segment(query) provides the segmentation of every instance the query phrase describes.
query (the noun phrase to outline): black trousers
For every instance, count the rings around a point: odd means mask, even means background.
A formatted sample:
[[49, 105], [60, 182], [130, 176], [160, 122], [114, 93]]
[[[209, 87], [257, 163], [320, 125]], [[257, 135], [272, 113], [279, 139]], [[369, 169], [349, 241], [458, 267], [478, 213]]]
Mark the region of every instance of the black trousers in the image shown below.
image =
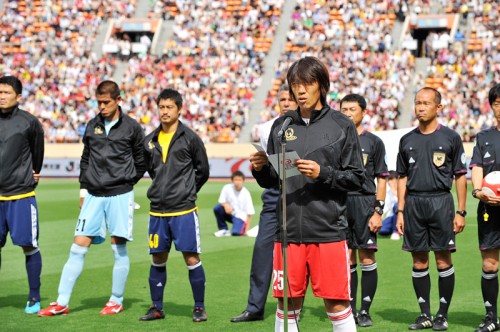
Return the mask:
[[274, 242], [277, 223], [276, 209], [279, 193], [278, 189], [267, 189], [262, 193], [263, 208], [260, 215], [259, 225], [259, 229], [254, 246], [250, 277], [250, 289], [248, 298], [248, 302], [246, 310], [253, 313], [264, 313], [265, 305], [271, 281], [273, 266], [273, 256]]

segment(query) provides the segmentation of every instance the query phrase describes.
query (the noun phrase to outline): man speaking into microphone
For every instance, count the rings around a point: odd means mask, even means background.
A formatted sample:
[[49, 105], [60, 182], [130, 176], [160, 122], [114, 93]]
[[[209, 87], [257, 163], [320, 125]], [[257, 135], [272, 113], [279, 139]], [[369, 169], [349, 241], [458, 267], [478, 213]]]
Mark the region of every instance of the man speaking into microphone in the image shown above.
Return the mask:
[[[276, 210], [279, 193], [278, 188], [271, 188], [263, 191], [261, 198], [263, 205], [259, 220], [258, 231], [254, 246], [252, 258], [250, 277], [250, 288], [248, 297], [247, 306], [243, 312], [237, 316], [231, 318], [231, 322], [235, 323], [255, 321], [264, 319], [265, 306], [270, 285], [273, 267], [273, 258], [274, 236], [277, 223]], [[278, 91], [278, 100], [279, 116], [290, 116], [290, 114], [296, 115], [297, 104], [290, 94], [288, 85], [283, 84]], [[261, 145], [265, 150], [268, 144], [268, 140], [272, 126], [278, 117], [276, 117], [260, 126], [260, 141]]]
[[[347, 192], [361, 189], [364, 177], [361, 151], [357, 133], [352, 121], [344, 115], [331, 109], [327, 103], [326, 98], [330, 85], [328, 70], [322, 62], [314, 57], [305, 57], [292, 64], [286, 75], [292, 97], [297, 102], [299, 118], [291, 123], [284, 132], [287, 153], [294, 151], [302, 158], [294, 162], [301, 175], [288, 177], [286, 182], [286, 202], [288, 255], [287, 260], [288, 273], [287, 280], [283, 277], [282, 240], [282, 227], [280, 221], [275, 242], [273, 268], [273, 296], [278, 299], [275, 323], [275, 331], [283, 330], [284, 324], [288, 324], [288, 331], [297, 331], [297, 323], [309, 278], [311, 283], [314, 295], [324, 299], [325, 308], [336, 332], [356, 331], [356, 329], [350, 306], [349, 277], [350, 273], [346, 240], [347, 221], [345, 217]], [[265, 152], [255, 152], [250, 157], [253, 174], [260, 186], [267, 188], [279, 187], [279, 175], [270, 164]], [[272, 128], [267, 149], [269, 155], [277, 154], [281, 149], [281, 138], [276, 137], [286, 119], [283, 117], [276, 120]], [[288, 281], [288, 313], [283, 312], [283, 286]], [[278, 220], [281, 220], [281, 209], [278, 209]], [[286, 323], [284, 317], [288, 318]]]

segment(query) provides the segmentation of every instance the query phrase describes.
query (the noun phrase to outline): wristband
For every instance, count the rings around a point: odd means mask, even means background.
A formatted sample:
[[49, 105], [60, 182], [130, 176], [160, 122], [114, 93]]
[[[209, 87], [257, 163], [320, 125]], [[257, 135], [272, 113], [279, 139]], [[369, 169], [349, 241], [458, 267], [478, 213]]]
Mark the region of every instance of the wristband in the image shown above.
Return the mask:
[[397, 213], [404, 213], [404, 210], [400, 209], [399, 210], [398, 208]]
[[478, 194], [476, 193], [482, 190], [480, 189], [474, 189], [472, 192], [472, 196], [475, 198], [477, 198], [476, 194]]
[[80, 198], [84, 198], [87, 194], [88, 193], [87, 189], [80, 189]]

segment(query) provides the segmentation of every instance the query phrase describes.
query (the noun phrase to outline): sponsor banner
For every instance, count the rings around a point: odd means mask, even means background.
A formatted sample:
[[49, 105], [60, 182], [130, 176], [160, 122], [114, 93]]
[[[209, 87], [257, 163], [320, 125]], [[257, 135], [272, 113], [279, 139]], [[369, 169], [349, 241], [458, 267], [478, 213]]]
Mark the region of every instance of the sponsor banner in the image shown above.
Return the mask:
[[[238, 170], [244, 173], [246, 177], [252, 178], [249, 160], [245, 158], [209, 158], [210, 172], [210, 178], [229, 178], [233, 172]], [[78, 177], [80, 172], [80, 158], [45, 158], [41, 174], [44, 177]], [[145, 177], [150, 177], [147, 173]]]

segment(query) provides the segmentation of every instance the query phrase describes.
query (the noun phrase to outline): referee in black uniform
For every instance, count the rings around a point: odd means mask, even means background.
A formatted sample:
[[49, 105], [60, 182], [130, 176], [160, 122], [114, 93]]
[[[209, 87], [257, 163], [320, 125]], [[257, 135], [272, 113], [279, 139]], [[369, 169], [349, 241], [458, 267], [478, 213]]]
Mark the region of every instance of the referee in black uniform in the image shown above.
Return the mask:
[[[403, 249], [412, 253], [413, 261], [412, 279], [414, 288], [422, 314], [409, 327], [410, 331], [430, 328], [437, 330], [448, 330], [447, 314], [454, 288], [455, 278], [451, 255], [456, 250], [455, 234], [461, 232], [465, 225], [466, 176], [465, 155], [460, 135], [450, 129], [438, 123], [437, 114], [442, 110], [441, 95], [436, 89], [426, 87], [418, 91], [414, 100], [415, 115], [419, 122], [418, 127], [401, 138], [397, 162], [397, 170], [400, 177], [398, 181], [398, 208], [397, 225], [398, 231], [404, 234]], [[440, 304], [436, 317], [432, 320], [430, 309], [430, 297], [429, 250], [434, 251], [439, 277], [438, 283]], [[455, 176], [459, 210], [455, 211], [453, 199], [450, 190]]]
[[500, 144], [494, 142], [500, 142], [500, 84], [496, 84], [489, 92], [488, 99], [497, 121], [497, 126], [482, 131], [476, 136], [474, 149], [470, 167], [472, 170], [472, 182], [473, 188], [472, 195], [479, 200], [477, 212], [479, 245], [482, 258], [482, 273], [481, 284], [482, 294], [486, 311], [486, 315], [483, 321], [475, 331], [478, 332], [487, 332], [500, 330], [500, 326], [497, 314], [497, 306], [499, 285], [498, 280], [499, 251], [500, 247], [500, 197], [492, 195], [488, 195], [481, 190], [483, 177], [494, 171], [500, 171], [498, 164], [498, 157], [500, 157]]
[[[349, 238], [351, 278], [351, 306], [355, 319], [359, 326], [366, 327], [373, 325], [369, 312], [377, 287], [378, 280], [377, 265], [374, 254], [378, 250], [376, 234], [382, 226], [382, 217], [384, 209], [386, 190], [386, 181], [389, 174], [387, 168], [385, 146], [380, 138], [364, 130], [362, 121], [366, 111], [366, 101], [360, 94], [349, 94], [342, 99], [340, 105], [340, 111], [351, 119], [356, 127], [362, 151], [363, 163], [365, 170], [365, 180], [361, 191], [349, 193], [347, 197], [347, 216], [349, 227]], [[357, 257], [358, 253], [362, 272], [361, 289], [361, 295], [362, 301], [360, 311], [356, 314], [356, 301], [358, 284], [357, 265]], [[375, 185], [375, 178], [378, 184]]]

